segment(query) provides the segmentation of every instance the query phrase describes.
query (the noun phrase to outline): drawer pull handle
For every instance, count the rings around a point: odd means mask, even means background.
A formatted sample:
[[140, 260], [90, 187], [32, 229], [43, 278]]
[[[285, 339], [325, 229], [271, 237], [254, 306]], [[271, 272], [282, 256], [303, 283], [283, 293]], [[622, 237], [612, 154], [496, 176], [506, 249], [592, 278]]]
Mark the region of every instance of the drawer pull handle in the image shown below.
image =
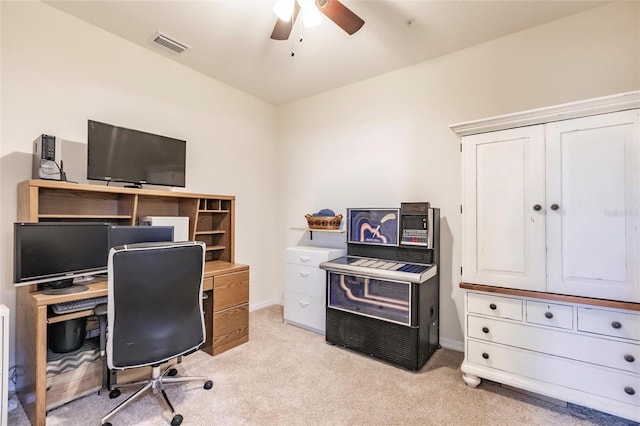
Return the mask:
[[635, 359], [633, 355], [629, 354], [625, 354], [624, 357], [625, 361], [630, 362], [630, 363], [635, 361]]
[[548, 319], [552, 319], [554, 315], [553, 314], [552, 312], [548, 311], [546, 312], [545, 312], [544, 316]]
[[309, 272], [305, 272], [301, 271], [300, 274], [302, 277], [306, 277], [310, 275], [310, 273]]
[[309, 304], [309, 302], [301, 300], [299, 300], [299, 303], [301, 307], [307, 307]]
[[491, 310], [496, 310], [497, 308], [496, 304], [492, 303], [489, 306]]
[[486, 353], [482, 353], [482, 357], [485, 359], [489, 359], [489, 354], [485, 352]]
[[303, 262], [307, 262], [311, 259], [309, 257], [301, 256], [300, 255], [300, 260]]
[[619, 329], [622, 328], [622, 327], [621, 323], [617, 321], [613, 321], [611, 324], [611, 327], [615, 329]]
[[488, 332], [489, 334], [489, 328], [487, 327], [483, 327], [482, 329], [483, 333], [487, 334]]
[[635, 390], [632, 387], [628, 386], [624, 388], [625, 393], [629, 395], [633, 395], [635, 394]]

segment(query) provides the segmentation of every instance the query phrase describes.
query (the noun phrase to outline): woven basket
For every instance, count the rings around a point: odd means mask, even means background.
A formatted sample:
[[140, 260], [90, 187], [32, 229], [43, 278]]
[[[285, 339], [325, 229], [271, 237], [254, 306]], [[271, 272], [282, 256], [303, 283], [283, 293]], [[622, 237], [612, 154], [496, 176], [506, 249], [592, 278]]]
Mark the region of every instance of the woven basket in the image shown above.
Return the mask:
[[310, 213], [304, 216], [306, 217], [308, 224], [309, 229], [318, 229], [335, 230], [339, 229], [342, 219], [342, 215], [340, 214], [333, 216], [312, 216]]

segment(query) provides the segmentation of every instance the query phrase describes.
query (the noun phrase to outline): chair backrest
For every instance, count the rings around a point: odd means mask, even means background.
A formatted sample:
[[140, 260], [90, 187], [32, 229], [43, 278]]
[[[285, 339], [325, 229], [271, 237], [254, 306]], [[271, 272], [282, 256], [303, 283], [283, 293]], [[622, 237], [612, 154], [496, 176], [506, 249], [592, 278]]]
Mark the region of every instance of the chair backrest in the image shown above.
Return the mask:
[[107, 362], [110, 368], [121, 369], [158, 364], [196, 349], [205, 342], [205, 327], [202, 311], [202, 288], [205, 248], [204, 243], [191, 241], [176, 243], [145, 243], [115, 247], [110, 250], [108, 264], [108, 317]]

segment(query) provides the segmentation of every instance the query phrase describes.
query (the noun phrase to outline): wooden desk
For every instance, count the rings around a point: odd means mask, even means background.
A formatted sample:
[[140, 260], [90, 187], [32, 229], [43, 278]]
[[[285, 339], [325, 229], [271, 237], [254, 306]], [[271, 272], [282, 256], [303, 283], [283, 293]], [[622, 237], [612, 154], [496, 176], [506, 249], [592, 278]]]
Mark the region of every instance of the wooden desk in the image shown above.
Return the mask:
[[[47, 411], [79, 397], [97, 392], [101, 389], [101, 361], [95, 362], [71, 378], [74, 386], [65, 386], [65, 381], [47, 376], [47, 325], [58, 322], [76, 318], [94, 316], [93, 309], [61, 315], [49, 315], [48, 306], [57, 303], [107, 295], [107, 281], [103, 278], [88, 284], [89, 290], [79, 293], [60, 295], [46, 295], [34, 290], [36, 286], [26, 286], [17, 288], [16, 355], [16, 363], [18, 371], [17, 394], [32, 425], [45, 425]], [[248, 310], [249, 266], [221, 261], [211, 261], [206, 263], [203, 290], [208, 297], [203, 301], [206, 329], [206, 340], [200, 349], [212, 355], [217, 354], [248, 341]], [[57, 383], [52, 386], [54, 379]]]

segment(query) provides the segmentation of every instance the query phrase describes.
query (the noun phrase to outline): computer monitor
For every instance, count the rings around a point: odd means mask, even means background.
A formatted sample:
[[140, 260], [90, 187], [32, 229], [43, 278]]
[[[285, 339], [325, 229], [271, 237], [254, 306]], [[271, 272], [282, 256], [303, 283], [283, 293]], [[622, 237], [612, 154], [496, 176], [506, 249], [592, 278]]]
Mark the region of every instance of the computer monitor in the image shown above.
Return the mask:
[[127, 226], [111, 225], [109, 231], [109, 248], [127, 245], [130, 244], [150, 242], [173, 242], [174, 230], [173, 226]]
[[75, 293], [86, 289], [81, 282], [91, 279], [91, 275], [107, 273], [109, 224], [103, 223], [76, 223], [40, 222], [38, 223], [14, 223], [14, 284], [17, 286], [35, 284], [40, 284], [43, 291], [50, 294]]

